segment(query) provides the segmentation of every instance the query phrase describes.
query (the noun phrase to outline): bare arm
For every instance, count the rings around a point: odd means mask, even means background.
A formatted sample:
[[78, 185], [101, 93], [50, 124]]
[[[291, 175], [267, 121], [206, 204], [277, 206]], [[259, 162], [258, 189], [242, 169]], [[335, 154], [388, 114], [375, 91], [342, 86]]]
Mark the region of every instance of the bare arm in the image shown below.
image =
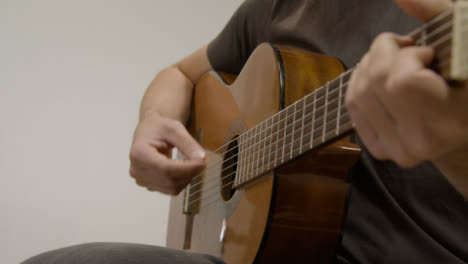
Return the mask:
[[[130, 175], [135, 179], [137, 184], [153, 191], [159, 191], [170, 194], [177, 194], [190, 182], [191, 178], [203, 169], [205, 165], [205, 155], [201, 146], [192, 138], [183, 125], [187, 120], [194, 86], [203, 74], [212, 69], [207, 56], [207, 47], [205, 46], [185, 58], [176, 64], [164, 69], [157, 75], [148, 88], [141, 103], [139, 124], [135, 130], [134, 137], [130, 153]], [[184, 161], [171, 160], [168, 155], [172, 147], [176, 147], [186, 156]]]
[[213, 69], [212, 68], [207, 56], [207, 46], [204, 46], [174, 65], [167, 67], [159, 73], [157, 75], [148, 88], [142, 100], [140, 112], [140, 121], [148, 114], [156, 112], [162, 116], [180, 121], [184, 123], [187, 121], [192, 93], [194, 86], [203, 74]]

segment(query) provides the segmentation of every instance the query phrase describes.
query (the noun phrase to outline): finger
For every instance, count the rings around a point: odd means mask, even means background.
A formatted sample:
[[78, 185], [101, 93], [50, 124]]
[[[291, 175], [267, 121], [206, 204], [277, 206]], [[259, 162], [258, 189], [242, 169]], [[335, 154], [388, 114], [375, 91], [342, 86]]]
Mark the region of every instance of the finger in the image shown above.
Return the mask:
[[[402, 49], [395, 60], [393, 62], [389, 76], [384, 85], [385, 89], [380, 89], [378, 90], [385, 103], [404, 104], [408, 103], [404, 101], [405, 97], [408, 93], [414, 93], [415, 91], [407, 87], [422, 89], [428, 87], [428, 92], [423, 93], [421, 94], [435, 93], [434, 96], [437, 97], [444, 96], [445, 92], [443, 91], [432, 91], [434, 78], [440, 79], [437, 84], [444, 81], [434, 73], [426, 68], [431, 63], [434, 56], [434, 52], [432, 48], [428, 47], [417, 47], [413, 46]], [[422, 80], [427, 85], [419, 85]], [[419, 96], [421, 91], [417, 91]], [[399, 110], [396, 106], [394, 110]]]
[[355, 127], [355, 129], [363, 143], [372, 155], [374, 157], [378, 159], [387, 159], [388, 156], [385, 150], [378, 140], [377, 133], [374, 128], [370, 124], [370, 123], [360, 111], [356, 109], [350, 109], [349, 113]]
[[386, 32], [378, 35], [372, 44], [369, 51], [370, 55], [370, 63], [375, 67], [376, 65], [385, 64], [385, 65], [390, 64], [395, 59], [395, 55], [399, 52], [401, 48], [407, 47], [413, 44], [413, 39], [408, 36], [403, 36], [388, 32]]
[[[368, 79], [377, 79], [375, 78], [368, 78], [369, 72], [374, 67], [370, 67], [369, 61], [370, 55], [366, 54], [359, 65], [351, 79], [346, 102], [352, 118], [355, 123], [356, 129], [361, 138], [373, 156], [378, 159], [387, 159], [402, 152], [402, 149], [394, 130], [394, 121], [388, 111], [376, 95], [374, 90], [379, 88], [370, 86], [375, 85], [380, 86], [382, 82], [378, 80], [371, 81]], [[386, 72], [383, 72], [381, 78], [386, 78]]]
[[369, 53], [364, 56], [351, 79], [347, 97], [347, 104], [358, 133], [366, 146], [374, 157], [381, 159], [385, 159], [397, 157], [408, 156], [401, 145], [395, 132], [394, 121], [388, 110], [378, 97], [375, 91], [381, 89], [386, 80], [391, 68], [393, 61], [401, 48], [412, 44], [412, 39], [408, 37], [396, 35], [392, 33], [383, 33], [377, 37], [371, 47]]
[[[190, 175], [183, 177], [177, 177], [171, 176], [171, 173], [167, 174], [162, 174], [157, 172], [152, 169], [141, 167], [131, 165], [131, 174], [134, 179], [139, 186], [145, 187], [150, 190], [155, 191], [160, 191], [164, 193], [171, 194], [177, 194], [190, 182], [192, 178]], [[196, 175], [200, 171], [195, 171], [192, 175]], [[192, 172], [189, 173], [192, 174]]]
[[[401, 36], [391, 33], [383, 33], [378, 35], [371, 46], [365, 66], [366, 72], [362, 79], [368, 80], [369, 83], [376, 84], [381, 84], [385, 82], [392, 66], [393, 62], [402, 48], [412, 44], [413, 42], [411, 38], [406, 36]], [[366, 57], [365, 55], [362, 62], [365, 62]], [[370, 87], [373, 88], [379, 88], [377, 87]]]
[[432, 62], [434, 58], [435, 52], [433, 47], [427, 46], [411, 46], [413, 47], [408, 47], [403, 50], [402, 58], [406, 58], [409, 62], [413, 62], [415, 67], [424, 68], [429, 66]]
[[173, 160], [160, 153], [159, 153], [157, 149], [149, 145], [143, 144], [134, 144], [131, 151], [130, 156], [131, 162], [133, 166], [140, 168], [146, 168], [152, 170], [156, 177], [168, 177], [168, 175], [175, 177], [191, 177], [201, 169], [205, 168], [205, 162], [199, 159], [189, 160]]
[[198, 143], [188, 132], [184, 126], [179, 122], [175, 122], [166, 128], [169, 130], [166, 136], [167, 141], [179, 149], [187, 160], [193, 159], [198, 160], [204, 160], [206, 154], [202, 147]]
[[[419, 47], [411, 46], [413, 47], [408, 47], [401, 50], [394, 60], [386, 81], [384, 85], [385, 89], [379, 89], [378, 91], [383, 99], [388, 99], [383, 102], [395, 103], [399, 103], [403, 102], [404, 96], [407, 93], [412, 91], [407, 86], [413, 87], [418, 85], [420, 77], [416, 83], [415, 78], [423, 72], [424, 73], [423, 77], [427, 77], [427, 72], [426, 68], [432, 61], [434, 54], [433, 48], [427, 47]], [[432, 75], [436, 76], [435, 73]]]
[[422, 111], [422, 109], [428, 109], [428, 105], [435, 101], [426, 96], [430, 93], [424, 90], [434, 88], [434, 83], [428, 84], [426, 76], [420, 73], [430, 71], [424, 68], [431, 63], [433, 53], [430, 48], [418, 47], [409, 47], [402, 50], [392, 66], [392, 70], [387, 81], [384, 86], [385, 88], [377, 91], [382, 102], [389, 111], [394, 120], [398, 120], [395, 124], [396, 134], [400, 140], [402, 147], [404, 151], [400, 159], [400, 165], [413, 165], [417, 162], [425, 159], [427, 155], [427, 143], [429, 136], [429, 131], [424, 130], [424, 117], [430, 113]]
[[361, 139], [373, 156], [379, 159], [385, 159], [387, 156], [385, 151], [379, 143], [376, 132], [369, 121], [364, 114], [363, 109], [363, 105], [361, 100], [366, 95], [367, 78], [363, 78], [368, 70], [370, 54], [366, 53], [359, 64], [354, 71], [350, 79], [348, 89], [345, 98], [345, 104], [347, 109], [354, 124], [356, 132], [358, 133]]
[[451, 7], [453, 4], [451, 0], [395, 0], [398, 5], [407, 13], [412, 16], [422, 21], [426, 21], [441, 13]]
[[385, 33], [380, 33], [375, 39], [372, 44], [370, 50], [372, 51], [373, 46], [380, 46], [380, 44], [384, 44], [386, 43], [388, 47], [393, 47], [393, 49], [398, 49], [400, 48], [409, 46], [413, 44], [414, 40], [409, 36], [404, 35], [400, 35], [390, 32], [383, 32]]
[[160, 153], [156, 149], [148, 148], [144, 149], [141, 157], [139, 161], [142, 167], [150, 168], [156, 172], [164, 176], [181, 177], [190, 177], [194, 175], [199, 170], [204, 168], [205, 164], [204, 160], [199, 159], [177, 160], [173, 160]]

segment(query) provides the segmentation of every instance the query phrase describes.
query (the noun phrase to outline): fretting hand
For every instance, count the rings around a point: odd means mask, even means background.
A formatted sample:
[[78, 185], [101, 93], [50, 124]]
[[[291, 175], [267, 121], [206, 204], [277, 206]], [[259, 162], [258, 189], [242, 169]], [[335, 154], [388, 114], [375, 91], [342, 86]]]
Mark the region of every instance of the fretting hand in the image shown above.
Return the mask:
[[[460, 166], [468, 149], [468, 87], [449, 87], [439, 75], [428, 68], [434, 57], [434, 48], [412, 46], [413, 42], [411, 38], [384, 32], [376, 38], [367, 53], [356, 68], [351, 78], [346, 97], [346, 105], [358, 134], [372, 155], [378, 159], [392, 160], [402, 167], [410, 167], [427, 160], [433, 161], [449, 179], [460, 190], [459, 182], [464, 182], [462, 193], [467, 193], [466, 176], [466, 168]], [[452, 5], [451, 1], [439, 0], [398, 0], [398, 4], [407, 12], [424, 21], [447, 9]], [[453, 162], [449, 165], [446, 161]]]

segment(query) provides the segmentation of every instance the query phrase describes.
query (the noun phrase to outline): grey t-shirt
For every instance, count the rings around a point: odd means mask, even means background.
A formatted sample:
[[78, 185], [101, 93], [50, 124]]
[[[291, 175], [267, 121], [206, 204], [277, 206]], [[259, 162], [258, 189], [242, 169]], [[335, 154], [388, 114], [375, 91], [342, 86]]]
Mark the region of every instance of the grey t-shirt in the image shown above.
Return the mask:
[[[361, 158], [350, 173], [352, 178], [352, 189], [341, 243], [337, 255], [337, 262], [342, 263], [468, 263], [468, 204], [460, 194], [449, 184], [444, 176], [430, 163], [424, 163], [413, 169], [401, 169], [391, 161], [380, 161], [373, 159], [363, 146]], [[339, 58], [348, 67], [355, 65], [367, 50], [375, 36], [381, 32], [388, 31], [404, 34], [418, 26], [419, 22], [404, 14], [392, 0], [247, 0], [238, 9], [221, 33], [208, 45], [208, 58], [216, 70], [238, 74], [256, 45], [265, 42], [269, 42], [289, 45]]]

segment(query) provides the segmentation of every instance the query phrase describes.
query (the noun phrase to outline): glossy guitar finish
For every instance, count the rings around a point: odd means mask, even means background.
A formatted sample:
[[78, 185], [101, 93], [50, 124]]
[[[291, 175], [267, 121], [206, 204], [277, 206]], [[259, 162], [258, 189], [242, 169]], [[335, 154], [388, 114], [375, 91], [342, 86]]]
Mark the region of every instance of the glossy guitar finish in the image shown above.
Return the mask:
[[[341, 63], [335, 59], [297, 49], [267, 44], [262, 44], [253, 53], [240, 74], [230, 86], [219, 75], [213, 72], [204, 76], [196, 86], [189, 126], [190, 131], [209, 153], [211, 161], [203, 176], [195, 178], [185, 191], [172, 199], [167, 240], [167, 246], [210, 254], [222, 258], [229, 264], [270, 263], [330, 263], [340, 236], [340, 230], [345, 216], [348, 191], [347, 174], [360, 152], [358, 147], [349, 143], [349, 138], [343, 137], [352, 131], [352, 125], [342, 102], [352, 69], [340, 74], [343, 70]], [[448, 81], [466, 81], [468, 74], [466, 46], [468, 1], [457, 1], [454, 8], [440, 14], [409, 34], [414, 40], [415, 45], [428, 45], [435, 49], [435, 61], [431, 67]], [[234, 80], [233, 76], [223, 75], [226, 79]], [[237, 191], [232, 195], [231, 186]], [[296, 134], [301, 134], [298, 142]]]
[[[228, 159], [219, 153], [227, 151], [227, 146], [217, 152], [218, 148], [324, 84], [344, 71], [342, 65], [337, 59], [292, 48], [267, 44], [263, 44], [256, 49], [235, 81], [230, 85], [216, 73], [212, 72], [204, 76], [195, 88], [193, 106], [188, 127], [193, 136], [199, 140], [211, 159], [208, 167], [216, 165], [214, 169], [207, 169], [200, 184], [203, 191], [197, 194], [196, 205], [191, 214], [184, 214], [184, 192], [172, 198], [167, 239], [167, 247], [206, 253], [220, 257], [228, 264], [267, 263], [330, 263], [340, 236], [340, 232], [345, 213], [348, 190], [347, 175], [349, 169], [356, 160], [360, 152], [357, 146], [349, 143], [348, 137], [307, 152], [252, 181], [241, 186], [227, 202], [222, 197], [220, 187], [212, 187], [214, 182], [220, 183], [223, 159]], [[232, 76], [224, 75], [225, 79], [233, 80]]]

